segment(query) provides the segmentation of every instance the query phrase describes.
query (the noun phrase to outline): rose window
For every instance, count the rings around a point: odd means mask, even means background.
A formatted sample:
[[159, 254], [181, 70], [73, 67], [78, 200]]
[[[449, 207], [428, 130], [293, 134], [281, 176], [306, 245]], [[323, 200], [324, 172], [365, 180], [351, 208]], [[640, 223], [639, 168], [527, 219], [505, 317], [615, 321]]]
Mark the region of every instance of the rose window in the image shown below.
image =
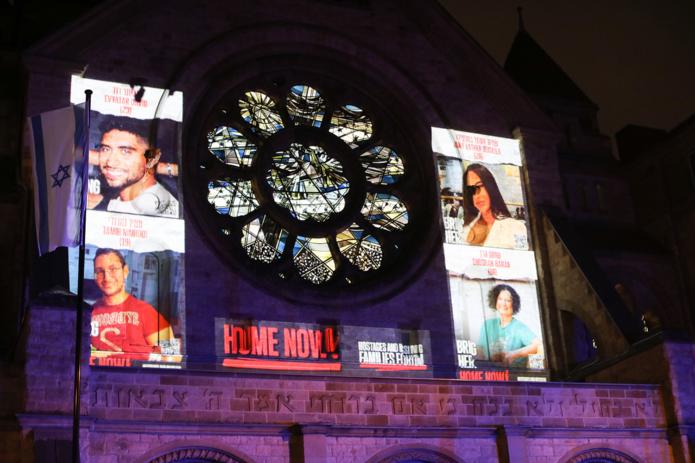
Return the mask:
[[238, 86], [222, 98], [203, 125], [205, 148], [198, 152], [198, 176], [205, 184], [206, 222], [217, 230], [216, 244], [235, 255], [235, 264], [262, 278], [307, 285], [306, 289], [324, 287], [356, 287], [357, 283], [376, 281], [375, 276], [394, 271], [404, 262], [417, 237], [419, 202], [417, 189], [421, 176], [407, 167], [414, 164], [412, 149], [388, 122], [383, 109], [358, 93], [354, 96], [319, 78], [320, 84], [302, 81], [284, 84]]
[[273, 157], [272, 166], [267, 175], [266, 179], [273, 191], [273, 198], [275, 202], [291, 211], [292, 215], [300, 220], [305, 220], [312, 218], [318, 221], [325, 221], [334, 213], [342, 211], [345, 205], [345, 196], [349, 191], [349, 182], [342, 174], [343, 169], [340, 162], [331, 157], [319, 146], [306, 146], [293, 142], [288, 149], [276, 153]]

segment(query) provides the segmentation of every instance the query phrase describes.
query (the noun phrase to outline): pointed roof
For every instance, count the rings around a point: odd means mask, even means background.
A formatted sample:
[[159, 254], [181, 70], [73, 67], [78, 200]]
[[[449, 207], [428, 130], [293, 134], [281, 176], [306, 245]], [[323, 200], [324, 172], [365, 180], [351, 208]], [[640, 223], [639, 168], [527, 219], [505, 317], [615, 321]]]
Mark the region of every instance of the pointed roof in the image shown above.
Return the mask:
[[519, 7], [519, 29], [508, 54], [503, 68], [521, 88], [529, 94], [539, 96], [551, 96], [567, 99], [597, 107], [572, 80], [531, 36], [525, 29], [521, 12]]

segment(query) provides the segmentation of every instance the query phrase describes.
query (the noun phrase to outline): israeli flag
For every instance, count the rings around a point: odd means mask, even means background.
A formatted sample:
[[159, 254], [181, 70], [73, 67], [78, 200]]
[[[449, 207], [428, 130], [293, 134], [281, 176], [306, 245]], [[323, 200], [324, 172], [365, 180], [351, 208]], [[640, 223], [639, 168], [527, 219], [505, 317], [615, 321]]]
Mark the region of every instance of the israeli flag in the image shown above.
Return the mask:
[[80, 226], [82, 175], [82, 149], [84, 138], [83, 108], [71, 106], [30, 117], [28, 121], [31, 154], [33, 163], [35, 218], [39, 255], [47, 253], [60, 246], [79, 246]]

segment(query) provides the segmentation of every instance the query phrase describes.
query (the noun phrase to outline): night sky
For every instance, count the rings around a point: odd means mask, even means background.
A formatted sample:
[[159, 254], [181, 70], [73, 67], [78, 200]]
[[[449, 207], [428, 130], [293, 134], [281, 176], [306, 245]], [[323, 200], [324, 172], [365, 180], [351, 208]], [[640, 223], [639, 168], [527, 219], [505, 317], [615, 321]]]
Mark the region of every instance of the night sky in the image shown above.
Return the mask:
[[599, 121], [602, 132], [610, 136], [629, 123], [670, 130], [695, 112], [695, 0], [614, 0], [583, 2], [563, 0], [496, 0], [488, 2], [453, 0], [439, 0], [459, 22], [498, 63], [503, 64], [517, 30], [517, 6], [522, 6], [525, 29], [599, 108]]
[[[555, 61], [600, 108], [599, 120], [603, 134], [611, 135], [629, 123], [670, 130], [695, 112], [695, 0], [612, 0], [579, 2], [575, 0], [495, 0], [486, 2], [466, 0], [439, 0], [463, 26], [498, 63], [503, 64], [517, 30], [517, 6], [522, 6], [526, 30]], [[61, 2], [47, 2], [43, 0], [25, 0], [16, 5], [24, 5], [21, 12], [22, 21], [16, 30], [1, 34], [4, 42], [11, 35], [22, 48], [77, 17], [92, 5], [98, 4], [101, 0], [65, 0]], [[5, 25], [16, 13], [13, 3], [2, 2], [0, 9], [0, 18]]]

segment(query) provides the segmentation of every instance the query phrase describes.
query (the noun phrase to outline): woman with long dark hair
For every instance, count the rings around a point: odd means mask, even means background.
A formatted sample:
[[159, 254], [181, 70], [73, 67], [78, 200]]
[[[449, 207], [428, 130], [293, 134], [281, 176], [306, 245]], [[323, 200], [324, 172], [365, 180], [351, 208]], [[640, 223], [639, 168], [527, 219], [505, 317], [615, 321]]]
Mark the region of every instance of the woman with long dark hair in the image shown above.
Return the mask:
[[464, 192], [464, 216], [463, 237], [467, 244], [518, 249], [528, 249], [527, 229], [523, 221], [512, 218], [510, 213], [503, 199], [498, 186], [491, 172], [484, 166], [474, 162], [468, 166], [463, 174]]
[[497, 318], [486, 320], [481, 329], [478, 345], [485, 359], [519, 367], [523, 367], [527, 365], [529, 355], [536, 354], [542, 349], [540, 339], [525, 324], [514, 317], [520, 310], [521, 306], [520, 296], [514, 288], [507, 284], [498, 284], [491, 288], [488, 294], [488, 305], [497, 312]]

